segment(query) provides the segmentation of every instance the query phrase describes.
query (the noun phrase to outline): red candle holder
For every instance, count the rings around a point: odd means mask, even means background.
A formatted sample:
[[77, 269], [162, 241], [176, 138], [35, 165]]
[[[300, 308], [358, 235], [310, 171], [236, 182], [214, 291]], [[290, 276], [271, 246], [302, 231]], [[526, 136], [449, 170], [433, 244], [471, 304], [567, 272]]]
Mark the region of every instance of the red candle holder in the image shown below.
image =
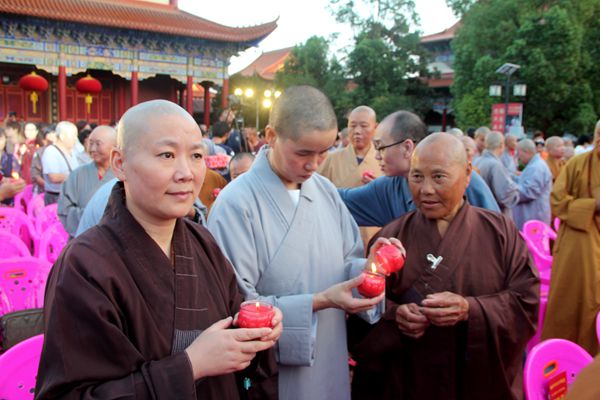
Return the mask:
[[393, 245], [385, 245], [376, 251], [375, 256], [377, 262], [380, 267], [384, 270], [387, 275], [398, 271], [403, 268], [405, 260], [403, 255], [399, 248]]
[[362, 175], [363, 178], [375, 178], [375, 176], [374, 172], [370, 171], [371, 170], [367, 170], [363, 172]]
[[363, 271], [363, 280], [357, 288], [358, 292], [365, 298], [372, 298], [377, 296], [381, 294], [385, 289], [385, 276], [374, 271]]
[[221, 188], [214, 188], [212, 191], [212, 196], [215, 200], [217, 198], [221, 191]]
[[275, 314], [275, 313], [271, 304], [265, 302], [255, 301], [247, 301], [241, 304], [239, 313], [237, 323], [240, 328], [251, 328], [272, 327], [272, 320]]

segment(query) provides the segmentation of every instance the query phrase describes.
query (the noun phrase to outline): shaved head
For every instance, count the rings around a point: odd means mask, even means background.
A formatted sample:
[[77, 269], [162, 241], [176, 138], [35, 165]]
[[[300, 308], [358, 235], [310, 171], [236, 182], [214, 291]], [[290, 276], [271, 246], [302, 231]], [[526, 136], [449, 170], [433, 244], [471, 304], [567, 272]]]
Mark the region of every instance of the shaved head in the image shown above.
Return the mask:
[[276, 131], [278, 136], [296, 141], [305, 133], [314, 132], [325, 132], [333, 130], [337, 130], [337, 120], [330, 101], [325, 94], [313, 87], [307, 86], [292, 86], [284, 91], [282, 95], [274, 102], [269, 118], [269, 125]]
[[116, 131], [113, 127], [106, 125], [100, 125], [93, 129], [89, 136], [90, 140], [95, 139], [100, 139], [107, 142], [110, 142], [113, 146], [116, 145], [116, 141], [117, 135]]
[[370, 119], [374, 122], [376, 121], [376, 113], [372, 108], [365, 105], [361, 105], [352, 110], [350, 114], [349, 115], [349, 119], [353, 114], [364, 113], [368, 115]]
[[167, 116], [179, 116], [196, 124], [191, 115], [181, 107], [174, 103], [164, 100], [153, 100], [147, 102], [141, 103], [129, 109], [122, 117], [117, 127], [117, 147], [126, 153], [135, 147], [139, 140], [152, 124], [157, 119], [163, 118]]
[[441, 150], [448, 159], [462, 167], [466, 166], [468, 161], [465, 147], [460, 139], [451, 134], [442, 132], [437, 132], [426, 137], [417, 145], [413, 157], [419, 157], [419, 154], [426, 152], [435, 151], [432, 149]]

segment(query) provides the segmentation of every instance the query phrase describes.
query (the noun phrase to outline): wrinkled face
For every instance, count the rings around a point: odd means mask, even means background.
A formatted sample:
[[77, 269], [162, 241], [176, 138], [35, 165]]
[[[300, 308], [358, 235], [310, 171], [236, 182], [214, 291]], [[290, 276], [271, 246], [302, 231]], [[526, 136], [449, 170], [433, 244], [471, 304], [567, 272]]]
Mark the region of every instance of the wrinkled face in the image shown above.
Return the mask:
[[333, 129], [328, 131], [311, 131], [303, 133], [299, 139], [294, 140], [279, 136], [272, 128], [268, 127], [267, 132], [267, 136], [271, 150], [269, 156], [269, 160], [272, 168], [288, 189], [296, 189], [298, 185], [309, 179], [323, 161], [327, 155], [328, 150], [335, 141], [337, 134], [337, 129]]
[[91, 157], [95, 163], [101, 165], [105, 165], [109, 162], [111, 150], [112, 150], [115, 144], [111, 134], [107, 132], [100, 130], [94, 130], [88, 138], [89, 152]]
[[61, 133], [60, 137], [57, 137], [57, 140], [61, 142], [67, 149], [72, 149], [77, 141], [77, 130], [75, 126], [68, 126], [70, 127], [65, 127], [65, 128]]
[[35, 124], [31, 123], [27, 123], [25, 126], [24, 131], [25, 136], [27, 140], [34, 140], [38, 134], [38, 130]]
[[231, 163], [230, 170], [230, 174], [232, 181], [238, 177], [249, 170], [252, 165], [253, 161], [250, 157], [245, 157]]
[[454, 215], [460, 206], [467, 186], [470, 180], [470, 163], [466, 167], [450, 157], [443, 147], [437, 143], [432, 143], [414, 155], [409, 175], [409, 184], [416, 207], [429, 219], [441, 219]]
[[387, 123], [382, 123], [377, 127], [374, 138], [374, 143], [376, 151], [376, 158], [378, 161], [382, 172], [387, 176], [406, 176], [410, 170], [411, 160], [410, 161], [412, 149], [408, 147], [413, 141], [409, 139], [402, 141], [397, 141], [390, 135]]
[[479, 154], [482, 154], [485, 149], [485, 136], [483, 135], [479, 135], [474, 138], [474, 139], [476, 143]]
[[350, 114], [348, 122], [348, 133], [349, 139], [356, 151], [361, 151], [368, 148], [370, 146], [376, 126], [376, 122], [372, 115], [366, 111], [355, 111]]
[[116, 176], [124, 182], [128, 209], [137, 219], [159, 224], [185, 216], [190, 210], [194, 201], [198, 195], [206, 173], [206, 168], [202, 153], [202, 136], [199, 127], [192, 121], [179, 115], [173, 114], [156, 118], [150, 117], [140, 129], [145, 129], [126, 152], [115, 149], [112, 153], [112, 165]]

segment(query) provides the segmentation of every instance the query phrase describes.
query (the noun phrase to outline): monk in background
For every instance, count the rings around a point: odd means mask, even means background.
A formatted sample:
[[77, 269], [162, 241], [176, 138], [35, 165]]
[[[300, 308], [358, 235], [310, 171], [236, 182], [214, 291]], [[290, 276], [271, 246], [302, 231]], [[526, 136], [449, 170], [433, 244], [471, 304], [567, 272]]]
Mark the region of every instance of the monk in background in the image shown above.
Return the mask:
[[446, 400], [519, 399], [523, 397], [522, 374], [525, 346], [535, 332], [539, 300], [539, 281], [533, 268], [526, 245], [512, 221], [501, 214], [471, 206], [464, 197], [472, 169], [461, 141], [447, 133], [435, 133], [422, 140], [414, 152], [408, 179], [417, 209], [399, 218], [383, 228], [376, 237], [397, 237], [405, 247], [407, 256], [404, 268], [388, 277], [386, 284], [387, 310], [382, 319], [372, 329], [351, 316], [349, 321], [351, 333], [351, 351], [357, 363], [353, 383], [353, 399], [442, 399]]

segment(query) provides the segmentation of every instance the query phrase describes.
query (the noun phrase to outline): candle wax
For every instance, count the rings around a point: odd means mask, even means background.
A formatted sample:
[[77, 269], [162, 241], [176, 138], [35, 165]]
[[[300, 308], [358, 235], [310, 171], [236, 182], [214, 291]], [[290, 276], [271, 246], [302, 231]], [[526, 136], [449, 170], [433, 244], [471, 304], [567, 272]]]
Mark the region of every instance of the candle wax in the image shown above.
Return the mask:
[[241, 328], [251, 328], [272, 327], [272, 320], [274, 316], [273, 305], [263, 302], [250, 301], [242, 303], [238, 316], [238, 326]]
[[372, 298], [377, 296], [383, 292], [385, 288], [385, 278], [383, 275], [376, 273], [364, 271], [362, 274], [364, 278], [361, 284], [357, 288], [359, 293], [364, 297], [368, 298]]

